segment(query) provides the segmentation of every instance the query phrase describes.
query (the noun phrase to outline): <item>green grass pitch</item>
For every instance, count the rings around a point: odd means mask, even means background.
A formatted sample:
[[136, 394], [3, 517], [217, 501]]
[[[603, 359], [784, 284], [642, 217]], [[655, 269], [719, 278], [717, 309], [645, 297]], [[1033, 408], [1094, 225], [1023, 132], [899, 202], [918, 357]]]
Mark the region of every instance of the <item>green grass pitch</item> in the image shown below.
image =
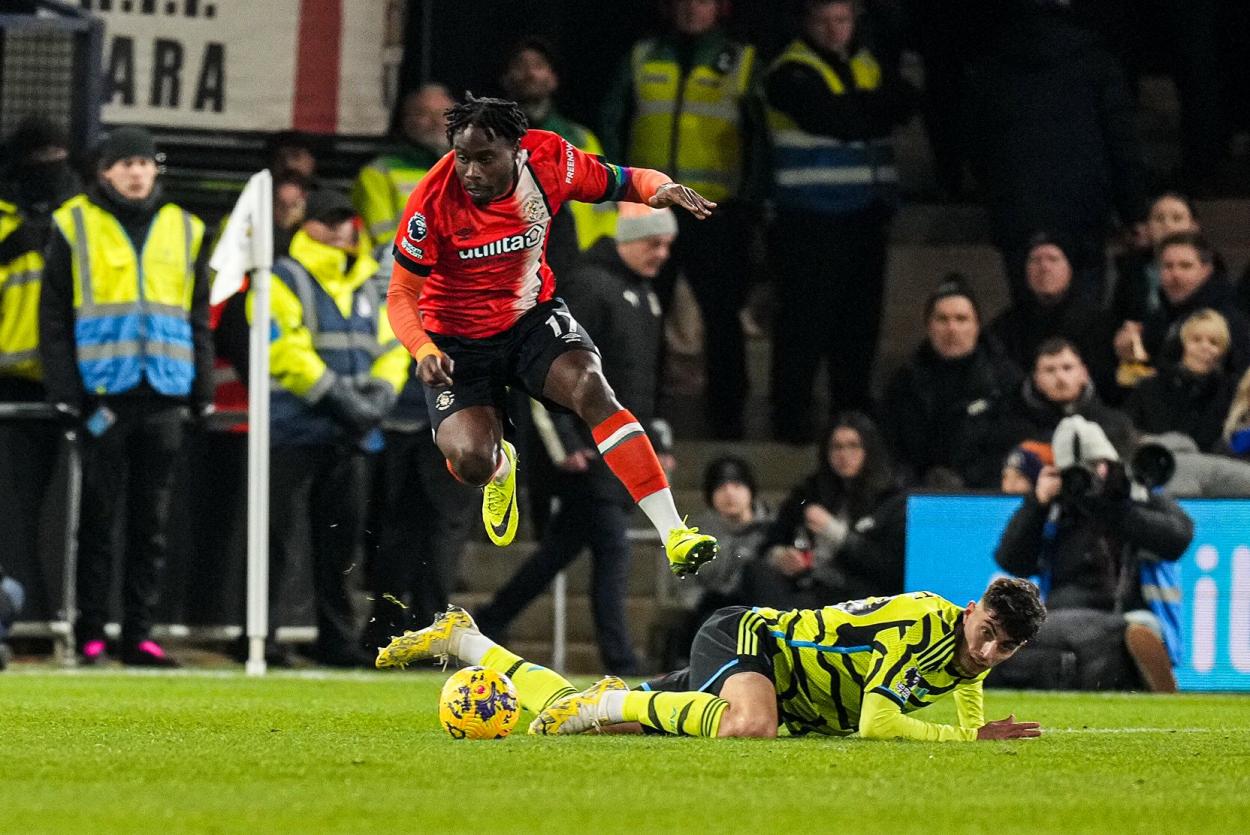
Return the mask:
[[[69, 674], [11, 671], [0, 676], [0, 831], [98, 833], [273, 832], [706, 832], [711, 833], [910, 832], [1250, 832], [1250, 698], [1233, 696], [1057, 695], [990, 691], [987, 713], [1041, 721], [1049, 733], [1037, 741], [963, 744], [881, 743], [850, 739], [709, 740], [611, 736], [541, 739], [517, 735], [503, 741], [453, 742], [436, 725], [436, 700], [444, 675], [408, 673], [245, 678], [240, 674], [127, 675], [107, 672]], [[950, 722], [953, 709], [941, 703], [918, 716]]]

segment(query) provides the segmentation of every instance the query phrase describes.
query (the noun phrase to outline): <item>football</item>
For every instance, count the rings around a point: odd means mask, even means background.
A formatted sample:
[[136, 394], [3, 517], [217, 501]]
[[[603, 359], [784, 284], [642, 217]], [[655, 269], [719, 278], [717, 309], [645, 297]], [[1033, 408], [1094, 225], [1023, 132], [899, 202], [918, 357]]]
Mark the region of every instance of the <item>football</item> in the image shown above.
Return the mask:
[[441, 692], [439, 710], [440, 724], [453, 739], [500, 739], [508, 736], [517, 723], [520, 711], [516, 692], [512, 683], [506, 675], [480, 666], [471, 666], [459, 670], [447, 680]]

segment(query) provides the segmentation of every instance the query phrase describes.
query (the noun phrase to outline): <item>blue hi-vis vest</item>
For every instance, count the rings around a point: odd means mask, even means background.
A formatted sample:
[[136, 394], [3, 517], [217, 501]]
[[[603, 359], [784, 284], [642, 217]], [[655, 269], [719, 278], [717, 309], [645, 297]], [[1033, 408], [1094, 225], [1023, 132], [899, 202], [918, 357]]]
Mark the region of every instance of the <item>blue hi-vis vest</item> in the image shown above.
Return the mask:
[[[373, 362], [391, 347], [378, 343], [378, 319], [381, 301], [376, 281], [365, 281], [353, 294], [350, 315], [344, 316], [332, 297], [302, 264], [290, 257], [283, 257], [274, 264], [273, 277], [282, 282], [299, 298], [303, 312], [303, 323], [312, 336], [314, 350], [334, 375], [359, 382], [370, 380]], [[271, 445], [315, 445], [332, 444], [347, 439], [339, 424], [321, 405], [311, 405], [304, 399], [271, 380]], [[376, 452], [382, 448], [382, 434], [375, 429], [359, 443], [365, 452]]]
[[[863, 210], [877, 203], [896, 204], [898, 178], [893, 149], [888, 139], [864, 141], [845, 141], [806, 132], [787, 114], [768, 106], [767, 118], [773, 163], [773, 197], [777, 207], [828, 213], [848, 213]], [[840, 77], [817, 53], [801, 40], [794, 40], [771, 66], [770, 74], [789, 62], [814, 68], [834, 95], [845, 95], [846, 89]], [[851, 58], [849, 63], [856, 90], [875, 91], [881, 84], [881, 69], [871, 54], [861, 50]]]
[[145, 379], [157, 393], [169, 396], [188, 396], [196, 372], [190, 315], [195, 281], [194, 267], [203, 239], [204, 223], [172, 203], [160, 208], [153, 219], [141, 251], [137, 251], [122, 225], [111, 213], [91, 202], [87, 195], [77, 195], [54, 212], [53, 219], [69, 245], [72, 254], [74, 329], [78, 365], [85, 391], [99, 395], [123, 393], [136, 387]]

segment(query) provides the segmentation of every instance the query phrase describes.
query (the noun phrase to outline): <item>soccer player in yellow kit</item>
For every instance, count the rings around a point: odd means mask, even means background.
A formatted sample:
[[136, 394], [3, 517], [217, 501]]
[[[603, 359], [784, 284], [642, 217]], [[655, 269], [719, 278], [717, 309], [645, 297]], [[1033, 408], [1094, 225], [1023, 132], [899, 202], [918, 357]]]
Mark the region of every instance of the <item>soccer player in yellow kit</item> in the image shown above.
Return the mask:
[[[932, 593], [921, 592], [852, 601], [811, 611], [732, 607], [719, 610], [701, 627], [691, 647], [691, 666], [630, 689], [619, 678], [607, 677], [580, 693], [552, 670], [528, 662], [481, 634], [466, 611], [452, 608], [429, 627], [394, 639], [377, 657], [378, 668], [401, 666], [415, 660], [448, 656], [505, 673], [515, 682], [522, 705], [537, 714], [529, 733], [551, 735], [610, 729], [615, 732], [647, 729], [671, 734], [714, 737], [774, 737], [783, 723], [792, 734], [812, 733], [942, 741], [1040, 737], [1039, 724], [1008, 719], [985, 723], [981, 683], [990, 669], [1008, 658], [1035, 635], [1046, 615], [1036, 587], [1022, 579], [994, 580], [980, 599], [962, 608]], [[957, 726], [924, 722], [907, 715], [953, 693], [959, 722]]]

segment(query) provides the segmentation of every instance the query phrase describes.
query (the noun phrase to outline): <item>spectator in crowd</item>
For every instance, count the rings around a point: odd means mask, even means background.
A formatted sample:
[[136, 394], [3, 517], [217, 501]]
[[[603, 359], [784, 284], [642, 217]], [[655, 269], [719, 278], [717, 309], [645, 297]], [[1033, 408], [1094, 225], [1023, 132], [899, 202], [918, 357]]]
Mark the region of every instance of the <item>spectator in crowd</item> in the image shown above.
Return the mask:
[[1226, 320], [1230, 335], [1228, 364], [1235, 374], [1250, 366], [1250, 322], [1236, 307], [1231, 286], [1224, 277], [1216, 274], [1214, 250], [1202, 235], [1194, 232], [1183, 232], [1164, 237], [1159, 246], [1160, 281], [1161, 296], [1159, 307], [1148, 315], [1144, 323], [1125, 322], [1115, 336], [1114, 345], [1121, 363], [1149, 363], [1155, 370], [1180, 361], [1182, 349], [1179, 333], [1180, 325], [1194, 312], [1206, 308], [1219, 312]]
[[[588, 428], [573, 415], [551, 415], [564, 447], [556, 493], [560, 508], [549, 518], [540, 547], [476, 617], [485, 634], [501, 636], [515, 617], [546, 588], [552, 579], [588, 546], [593, 558], [591, 604], [601, 656], [607, 671], [620, 675], [635, 673], [638, 665], [624, 614], [631, 557], [626, 525], [634, 502], [598, 454]], [[661, 341], [660, 301], [649, 283], [663, 270], [679, 230], [672, 211], [622, 203], [616, 239], [600, 239], [577, 265], [566, 289], [566, 302], [577, 321], [594, 335], [602, 356], [605, 376], [612, 380], [616, 394], [646, 428], [662, 460], [671, 465], [671, 429], [656, 417], [656, 379]]]
[[11, 650], [6, 642], [8, 631], [20, 613], [24, 605], [25, 595], [24, 589], [19, 582], [5, 573], [3, 566], [0, 566], [0, 672], [8, 666], [12, 656]]
[[1179, 432], [1191, 437], [1202, 452], [1214, 451], [1221, 437], [1234, 394], [1236, 379], [1223, 366], [1229, 350], [1230, 335], [1227, 323], [1221, 314], [1209, 309], [1202, 309], [1189, 316], [1180, 327], [1182, 354], [1180, 362], [1163, 368], [1154, 376], [1140, 382], [1126, 403], [1126, 412], [1138, 430], [1149, 433]]
[[839, 414], [820, 449], [817, 470], [797, 485], [781, 507], [764, 540], [763, 559], [747, 567], [748, 598], [759, 604], [783, 608], [817, 608], [839, 600], [903, 592], [903, 547], [905, 520], [905, 498], [898, 489], [883, 436], [869, 417], [859, 411]]
[[405, 95], [401, 101], [394, 147], [370, 162], [360, 171], [352, 189], [352, 201], [364, 222], [372, 247], [390, 249], [408, 197], [417, 184], [431, 167], [449, 150], [446, 128], [445, 112], [455, 104], [447, 88], [439, 83], [427, 83]]
[[[1173, 499], [1130, 482], [1116, 451], [1098, 425], [1076, 415], [1062, 421], [1054, 436], [1055, 467], [1043, 468], [1036, 486], [1010, 520], [994, 553], [1004, 571], [1023, 577], [1041, 575], [1049, 617], [1024, 658], [1004, 668], [1005, 683], [1030, 687], [1090, 689], [1134, 689], [1140, 685], [1151, 691], [1174, 691], [1176, 687], [1169, 653], [1178, 653], [1180, 616], [1178, 582], [1169, 567], [1185, 552], [1193, 536], [1193, 522]], [[1143, 586], [1155, 586], [1149, 595]]]
[[997, 484], [1002, 457], [1017, 439], [1006, 432], [1002, 420], [1006, 404], [1019, 388], [1023, 375], [992, 339], [982, 335], [980, 308], [962, 276], [952, 272], [930, 295], [923, 310], [928, 337], [890, 380], [882, 405], [882, 416], [892, 448], [902, 466], [920, 482], [933, 486], [990, 487]]
[[212, 411], [212, 344], [208, 321], [208, 247], [203, 246], [204, 223], [163, 197], [158, 179], [157, 152], [152, 134], [139, 127], [117, 127], [100, 144], [97, 182], [56, 209], [39, 305], [40, 351], [48, 397], [66, 422], [81, 426], [83, 485], [78, 543], [78, 619], [74, 630], [82, 660], [91, 665], [103, 661], [113, 571], [113, 534], [121, 517], [126, 520], [121, 661], [146, 667], [177, 665], [151, 638], [152, 617], [160, 592], [159, 577], [167, 551], [167, 525], [178, 458], [188, 417], [199, 420]]
[[310, 188], [309, 180], [294, 172], [287, 172], [273, 178], [273, 252], [275, 259], [288, 254], [291, 240], [303, 221], [307, 198]]
[[[276, 613], [294, 562], [300, 558], [302, 543], [310, 537], [317, 631], [314, 659], [329, 666], [362, 666], [370, 661], [357, 644], [355, 617], [348, 595], [347, 576], [362, 534], [368, 479], [366, 453], [379, 452], [383, 442], [379, 428], [408, 379], [409, 355], [392, 334], [382, 295], [372, 279], [379, 269], [356, 225], [354, 208], [345, 194], [321, 188], [309, 194], [305, 220], [291, 241], [290, 254], [274, 265], [271, 295], [274, 336], [270, 344], [271, 395], [270, 510], [270, 611]], [[275, 664], [288, 664], [286, 653], [271, 641], [266, 654]]]
[[[46, 396], [38, 353], [39, 300], [44, 268], [43, 253], [51, 233], [51, 212], [80, 189], [69, 163], [68, 137], [57, 127], [37, 117], [19, 124], [4, 146], [6, 165], [0, 185], [0, 403], [44, 403]], [[4, 497], [0, 513], [7, 522], [0, 531], [0, 553], [37, 554], [39, 524], [47, 489], [54, 472], [60, 432], [55, 424], [38, 420], [0, 420], [0, 473], [5, 473], [5, 483], [0, 483], [0, 496]], [[10, 566], [29, 579], [22, 563], [10, 556]]]
[[[719, 608], [734, 605], [754, 605], [745, 588], [746, 569], [755, 564], [772, 518], [768, 508], [758, 499], [754, 472], [747, 461], [732, 455], [714, 459], [704, 471], [703, 489], [706, 506], [691, 519], [699, 529], [716, 537], [720, 548], [718, 559], [702, 567], [699, 572], [680, 584], [678, 592], [687, 612], [680, 623], [665, 636], [666, 642], [662, 652], [664, 662], [680, 662], [688, 659], [690, 642], [700, 626]], [[672, 665], [661, 662], [660, 667], [666, 669]]]
[[889, 134], [911, 111], [911, 89], [864, 46], [857, 29], [856, 3], [851, 0], [803, 0], [800, 34], [769, 68], [764, 84], [773, 166], [773, 200], [777, 211], [769, 233], [769, 253], [779, 282], [779, 304], [774, 325], [771, 403], [773, 431], [778, 439], [798, 444], [811, 441], [812, 386], [821, 360], [827, 364], [831, 409], [866, 409], [885, 286], [886, 249], [890, 219], [897, 206], [897, 172]]
[[1239, 382], [1223, 428], [1223, 448], [1233, 455], [1250, 460], [1250, 370], [1246, 370]]
[[1030, 241], [1026, 265], [1027, 296], [1002, 312], [989, 326], [989, 331], [1019, 368], [1029, 368], [1034, 364], [1038, 348], [1048, 339], [1059, 337], [1071, 342], [1082, 357], [1099, 392], [1115, 391], [1115, 357], [1112, 347], [1115, 324], [1109, 314], [1076, 294], [1072, 287], [1072, 267], [1067, 255], [1070, 245], [1060, 237], [1038, 232]]
[[678, 219], [680, 233], [666, 277], [681, 272], [692, 289], [704, 321], [704, 354], [707, 367], [706, 395], [711, 432], [718, 439], [741, 438], [747, 387], [744, 337], [739, 314], [748, 290], [747, 260], [742, 254], [753, 231], [744, 185], [750, 132], [749, 104], [756, 61], [755, 47], [732, 40], [720, 27], [726, 4], [721, 0], [665, 0], [671, 29], [660, 36], [636, 42], [606, 103], [604, 139], [609, 158], [664, 171], [719, 205], [714, 215], [700, 222], [681, 214]]
[[[604, 151], [598, 137], [586, 127], [563, 116], [556, 108], [554, 98], [560, 83], [555, 54], [547, 42], [534, 38], [526, 38], [515, 45], [506, 61], [501, 83], [508, 97], [518, 102], [528, 118], [530, 127], [555, 132], [579, 149], [595, 155], [603, 155]], [[547, 259], [556, 275], [561, 276], [571, 269], [578, 252], [587, 250], [603, 236], [612, 237], [615, 227], [615, 206], [610, 202], [598, 204], [571, 202], [553, 218], [547, 248]]]
[[1072, 343], [1060, 337], [1053, 337], [1043, 342], [1037, 350], [1030, 377], [1023, 382], [1007, 409], [1007, 420], [1016, 438], [1048, 443], [1061, 420], [1071, 415], [1080, 415], [1099, 425], [1110, 438], [1117, 450], [1127, 454], [1130, 448], [1133, 431], [1132, 424], [1124, 414], [1102, 402], [1079, 352]]
[[1197, 211], [1191, 200], [1181, 193], [1168, 191], [1159, 195], [1151, 205], [1143, 231], [1135, 240], [1135, 246], [1115, 258], [1117, 278], [1110, 309], [1118, 322], [1128, 321], [1141, 322], [1160, 305], [1160, 267], [1158, 259], [1158, 247], [1164, 239], [1175, 233], [1200, 231]]
[[471, 530], [476, 491], [451, 476], [433, 440], [423, 386], [416, 373], [417, 363], [410, 363], [409, 377], [394, 408], [382, 422], [385, 454], [380, 458], [374, 488], [376, 530], [371, 534], [378, 546], [368, 563], [369, 586], [374, 590], [372, 611], [361, 642], [366, 650], [374, 651], [407, 629], [418, 628], [447, 607], [458, 577], [461, 558]]
[[1003, 464], [1000, 483], [1000, 492], [1010, 495], [1025, 495], [1033, 491], [1043, 467], [1054, 465], [1053, 451], [1049, 444], [1035, 441], [1024, 441], [1009, 452]]
[[998, 16], [1001, 25], [990, 28], [981, 57], [972, 66], [967, 77], [971, 162], [986, 199], [994, 242], [1002, 253], [1013, 301], [1027, 300], [1026, 262], [1030, 236], [1038, 229], [1047, 229], [1071, 242], [1068, 253], [1075, 293], [1099, 305], [1104, 297], [1107, 220], [1114, 215], [1127, 226], [1142, 221], [1146, 213], [1143, 152], [1135, 129], [1133, 101], [1119, 65], [1096, 32], [1085, 26], [1068, 4], [1005, 0]]
[[286, 174], [296, 174], [309, 184], [316, 182], [317, 172], [316, 149], [311, 139], [307, 135], [294, 131], [282, 131], [272, 135], [266, 143], [265, 150], [266, 167], [270, 170], [275, 181]]

